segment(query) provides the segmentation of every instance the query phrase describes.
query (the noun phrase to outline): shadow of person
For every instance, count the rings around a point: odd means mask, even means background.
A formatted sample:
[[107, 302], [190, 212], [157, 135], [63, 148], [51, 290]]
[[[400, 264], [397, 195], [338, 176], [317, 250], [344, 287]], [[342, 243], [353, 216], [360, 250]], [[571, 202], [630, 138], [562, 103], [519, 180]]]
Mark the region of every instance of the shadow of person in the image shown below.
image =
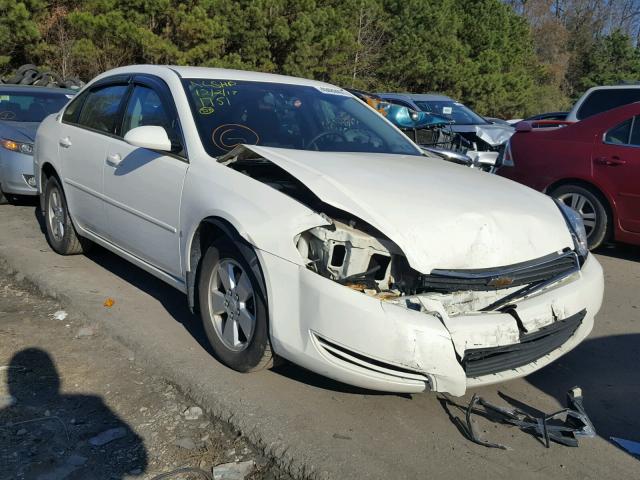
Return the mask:
[[640, 334], [627, 334], [588, 339], [571, 352], [545, 368], [526, 377], [527, 381], [542, 391], [557, 399], [561, 405], [566, 405], [566, 391], [576, 385], [582, 388], [585, 408], [596, 429], [597, 434], [608, 441], [613, 436], [640, 442], [640, 411], [638, 407], [638, 398], [640, 398], [640, 376], [637, 369], [640, 364]]
[[36, 480], [69, 479], [119, 479], [143, 473], [147, 466], [147, 453], [142, 439], [97, 396], [80, 394], [64, 394], [60, 392], [61, 381], [53, 359], [46, 351], [36, 348], [29, 348], [20, 351], [14, 355], [8, 367], [8, 405], [0, 411], [0, 462], [3, 478], [27, 478]]

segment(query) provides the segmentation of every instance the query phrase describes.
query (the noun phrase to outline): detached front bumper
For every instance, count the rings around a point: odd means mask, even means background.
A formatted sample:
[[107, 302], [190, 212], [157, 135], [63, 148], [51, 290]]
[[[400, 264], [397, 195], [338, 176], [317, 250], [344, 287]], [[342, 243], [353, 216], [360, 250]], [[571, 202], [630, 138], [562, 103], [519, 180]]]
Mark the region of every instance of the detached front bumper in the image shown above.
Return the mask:
[[[499, 312], [474, 312], [450, 317], [444, 312], [431, 311], [426, 313], [371, 297], [326, 279], [302, 267], [264, 252], [259, 252], [269, 294], [272, 345], [276, 353], [307, 369], [347, 384], [375, 390], [412, 393], [428, 390], [463, 395], [468, 387], [495, 383], [527, 375], [545, 366], [572, 349], [589, 334], [602, 301], [603, 285], [602, 269], [593, 255], [589, 256], [579, 272], [557, 285], [552, 286], [538, 294], [515, 303], [521, 325], [511, 314]], [[497, 349], [520, 343], [520, 339], [553, 327], [554, 323], [570, 319], [576, 315], [582, 316], [558, 347], [551, 342], [552, 350], [540, 349], [530, 362], [516, 367], [505, 359], [505, 370], [474, 377], [467, 374], [469, 354], [483, 350]]]
[[[33, 157], [19, 152], [7, 151], [3, 149], [0, 155], [0, 185], [4, 193], [19, 195], [37, 195], [35, 183]], [[28, 183], [30, 179], [32, 184]]]

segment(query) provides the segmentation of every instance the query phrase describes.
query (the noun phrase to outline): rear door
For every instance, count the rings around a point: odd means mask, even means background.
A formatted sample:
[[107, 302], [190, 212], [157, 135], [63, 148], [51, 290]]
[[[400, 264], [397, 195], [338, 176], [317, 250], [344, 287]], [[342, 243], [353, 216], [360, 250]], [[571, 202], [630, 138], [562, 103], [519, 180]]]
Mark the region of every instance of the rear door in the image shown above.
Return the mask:
[[[160, 80], [153, 77], [141, 76], [135, 78], [116, 136], [107, 141], [105, 161], [103, 165], [105, 205], [110, 233], [114, 243], [126, 251], [176, 278], [182, 277], [179, 249], [179, 215], [182, 190], [188, 164], [176, 109], [168, 87]], [[147, 125], [163, 126], [172, 142], [172, 152], [161, 152], [133, 146], [123, 140], [124, 135], [131, 129]]]
[[625, 230], [633, 232], [640, 232], [640, 116], [634, 116], [617, 125], [605, 133], [602, 139], [595, 147], [592, 159], [593, 165], [593, 174], [597, 181], [614, 197], [619, 224]]
[[108, 237], [102, 194], [103, 190], [103, 166], [107, 144], [116, 127], [119, 110], [127, 90], [127, 78], [116, 78], [112, 81], [102, 82], [86, 91], [70, 103], [63, 114], [58, 142], [62, 168], [62, 173], [65, 193], [71, 214], [77, 224], [82, 228], [103, 237]]

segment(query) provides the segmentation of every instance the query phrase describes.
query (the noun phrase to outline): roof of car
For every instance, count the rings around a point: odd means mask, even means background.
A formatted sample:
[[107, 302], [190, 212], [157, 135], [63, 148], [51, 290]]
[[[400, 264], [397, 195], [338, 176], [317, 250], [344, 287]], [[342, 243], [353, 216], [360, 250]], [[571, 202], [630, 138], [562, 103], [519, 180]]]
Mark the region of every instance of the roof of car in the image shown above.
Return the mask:
[[449, 97], [443, 94], [431, 93], [423, 94], [405, 93], [378, 93], [379, 96], [384, 97], [402, 99], [417, 101], [454, 101]]
[[0, 92], [44, 92], [66, 94], [75, 94], [79, 90], [76, 90], [58, 87], [50, 87], [40, 86], [26, 85], [4, 84], [0, 84]]
[[101, 74], [98, 78], [116, 74], [137, 73], [158, 74], [161, 72], [171, 71], [183, 78], [192, 79], [233, 80], [279, 83], [297, 85], [331, 87], [336, 88], [333, 85], [323, 82], [296, 77], [251, 71], [205, 67], [180, 66], [166, 65], [131, 65], [124, 67], [120, 67]]

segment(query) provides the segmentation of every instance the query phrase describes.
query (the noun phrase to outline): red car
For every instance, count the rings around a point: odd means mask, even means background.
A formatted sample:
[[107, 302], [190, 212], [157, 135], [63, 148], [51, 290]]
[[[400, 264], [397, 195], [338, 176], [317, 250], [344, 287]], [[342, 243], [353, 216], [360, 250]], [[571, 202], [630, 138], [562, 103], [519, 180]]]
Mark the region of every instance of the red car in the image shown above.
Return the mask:
[[578, 211], [583, 218], [590, 248], [596, 248], [608, 239], [640, 245], [640, 101], [607, 111], [575, 123], [568, 123], [564, 126], [548, 128], [534, 128], [530, 122], [520, 122], [503, 153], [498, 174], [547, 193]]

